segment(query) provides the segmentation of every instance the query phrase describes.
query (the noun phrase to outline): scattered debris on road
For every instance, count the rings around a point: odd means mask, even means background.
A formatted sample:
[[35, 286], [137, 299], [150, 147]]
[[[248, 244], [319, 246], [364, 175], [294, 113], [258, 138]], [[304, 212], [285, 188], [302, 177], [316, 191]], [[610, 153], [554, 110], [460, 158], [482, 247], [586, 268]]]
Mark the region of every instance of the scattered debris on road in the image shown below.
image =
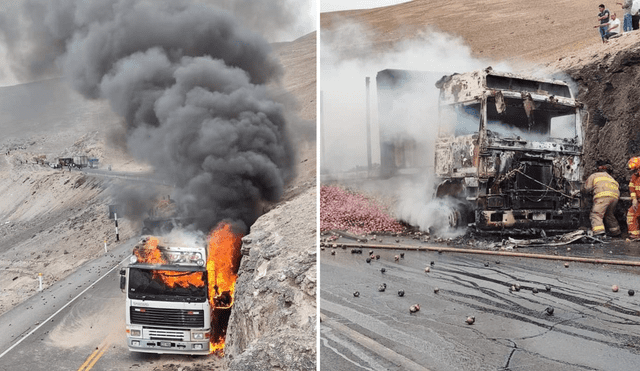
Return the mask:
[[467, 316], [466, 323], [470, 325], [471, 325], [475, 323], [475, 317], [473, 316], [469, 316], [468, 318]]

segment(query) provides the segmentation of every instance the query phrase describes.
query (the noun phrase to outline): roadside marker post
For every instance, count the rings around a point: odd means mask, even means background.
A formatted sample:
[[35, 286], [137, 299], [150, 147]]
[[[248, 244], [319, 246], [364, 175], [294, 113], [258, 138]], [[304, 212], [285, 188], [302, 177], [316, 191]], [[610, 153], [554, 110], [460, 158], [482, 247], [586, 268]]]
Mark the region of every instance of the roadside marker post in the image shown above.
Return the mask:
[[104, 247], [105, 253], [109, 252], [107, 250], [107, 242], [108, 241], [104, 240]]
[[114, 213], [115, 224], [116, 236], [116, 241], [119, 241], [118, 224], [118, 222], [117, 213]]
[[38, 275], [39, 285], [39, 289], [37, 290], [41, 292], [43, 289], [43, 275], [44, 274], [40, 273]]

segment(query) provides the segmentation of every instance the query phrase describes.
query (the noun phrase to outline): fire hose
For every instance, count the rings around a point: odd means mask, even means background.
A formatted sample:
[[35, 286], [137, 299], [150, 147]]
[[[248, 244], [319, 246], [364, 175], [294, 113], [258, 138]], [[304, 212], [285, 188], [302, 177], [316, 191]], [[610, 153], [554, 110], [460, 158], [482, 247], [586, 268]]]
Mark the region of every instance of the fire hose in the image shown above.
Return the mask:
[[474, 254], [500, 256], [521, 257], [528, 258], [554, 260], [599, 264], [623, 265], [628, 266], [640, 266], [640, 261], [630, 261], [605, 259], [587, 258], [528, 253], [522, 253], [502, 251], [478, 250], [472, 250], [468, 249], [447, 247], [427, 246], [390, 245], [376, 244], [362, 244], [344, 243], [339, 245], [343, 247], [360, 248], [372, 248], [394, 250], [406, 250], [423, 251], [444, 252]]

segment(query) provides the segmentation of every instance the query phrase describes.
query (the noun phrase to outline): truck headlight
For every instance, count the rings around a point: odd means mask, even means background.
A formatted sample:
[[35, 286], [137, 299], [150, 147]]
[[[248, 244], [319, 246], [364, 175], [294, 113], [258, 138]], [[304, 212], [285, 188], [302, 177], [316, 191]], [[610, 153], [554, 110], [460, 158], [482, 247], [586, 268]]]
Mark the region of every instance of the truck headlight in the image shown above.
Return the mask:
[[191, 338], [194, 340], [203, 340], [204, 338], [204, 333], [200, 332], [192, 332], [191, 334]]
[[130, 331], [130, 335], [133, 337], [140, 337], [141, 335], [141, 330], [139, 329], [131, 329]]

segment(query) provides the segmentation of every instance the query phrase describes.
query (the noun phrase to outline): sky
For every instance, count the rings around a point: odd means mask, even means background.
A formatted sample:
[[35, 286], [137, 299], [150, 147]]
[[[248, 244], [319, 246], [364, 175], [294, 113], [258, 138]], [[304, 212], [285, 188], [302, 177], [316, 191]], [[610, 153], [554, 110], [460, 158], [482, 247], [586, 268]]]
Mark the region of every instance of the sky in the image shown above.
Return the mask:
[[410, 1], [411, 0], [321, 0], [320, 7], [320, 12], [327, 12], [344, 10], [359, 9], [368, 9], [387, 6], [394, 5]]

